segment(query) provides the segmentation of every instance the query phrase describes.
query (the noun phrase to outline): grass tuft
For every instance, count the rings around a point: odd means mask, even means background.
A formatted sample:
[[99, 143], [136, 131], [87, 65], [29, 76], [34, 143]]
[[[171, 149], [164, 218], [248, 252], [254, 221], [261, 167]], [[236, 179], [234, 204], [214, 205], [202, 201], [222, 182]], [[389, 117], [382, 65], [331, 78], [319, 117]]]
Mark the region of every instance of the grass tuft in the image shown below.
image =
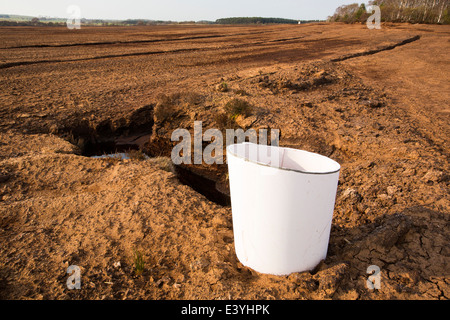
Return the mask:
[[135, 250], [134, 253], [134, 270], [136, 275], [138, 276], [142, 275], [143, 272], [145, 268], [145, 264], [144, 259], [141, 252], [137, 250]]

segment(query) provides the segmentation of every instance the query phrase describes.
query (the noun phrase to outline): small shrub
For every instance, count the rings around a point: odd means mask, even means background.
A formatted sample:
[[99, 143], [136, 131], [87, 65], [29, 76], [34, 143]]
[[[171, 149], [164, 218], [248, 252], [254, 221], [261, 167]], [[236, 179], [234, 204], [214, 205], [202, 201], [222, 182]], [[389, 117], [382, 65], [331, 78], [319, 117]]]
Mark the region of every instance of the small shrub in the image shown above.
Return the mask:
[[216, 90], [220, 92], [228, 92], [229, 89], [227, 83], [225, 82], [223, 82], [221, 83], [216, 86]]
[[234, 120], [240, 115], [247, 117], [251, 115], [252, 108], [250, 104], [246, 101], [242, 99], [236, 98], [235, 98], [231, 100], [225, 105], [225, 110], [230, 119]]
[[215, 115], [214, 120], [218, 127], [219, 128], [223, 130], [226, 129], [232, 129], [236, 127], [236, 123], [235, 123], [234, 119], [232, 119], [225, 113], [219, 113]]

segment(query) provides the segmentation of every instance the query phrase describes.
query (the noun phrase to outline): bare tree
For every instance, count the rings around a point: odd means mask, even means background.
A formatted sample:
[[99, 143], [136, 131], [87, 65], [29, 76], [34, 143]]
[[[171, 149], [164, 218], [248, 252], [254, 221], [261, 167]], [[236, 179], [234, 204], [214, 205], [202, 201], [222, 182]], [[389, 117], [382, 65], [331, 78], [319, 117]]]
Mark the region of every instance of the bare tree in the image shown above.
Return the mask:
[[374, 0], [369, 1], [369, 5], [377, 5], [381, 7], [382, 21], [401, 22], [426, 23], [443, 23], [450, 24], [450, 0]]

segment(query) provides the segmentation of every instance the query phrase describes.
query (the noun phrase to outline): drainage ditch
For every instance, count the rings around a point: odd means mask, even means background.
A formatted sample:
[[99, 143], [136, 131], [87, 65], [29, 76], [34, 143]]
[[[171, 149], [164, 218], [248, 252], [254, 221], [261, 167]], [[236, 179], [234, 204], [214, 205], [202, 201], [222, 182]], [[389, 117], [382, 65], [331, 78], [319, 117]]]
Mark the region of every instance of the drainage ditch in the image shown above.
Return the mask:
[[[132, 151], [140, 151], [146, 159], [162, 154], [152, 151], [152, 147], [150, 143], [151, 133], [147, 132], [132, 134], [134, 135], [107, 137], [83, 137], [82, 155], [88, 157], [112, 157], [124, 159], [130, 158]], [[209, 200], [221, 206], [230, 206], [231, 202], [228, 190], [220, 191], [217, 186], [218, 182], [217, 175], [212, 175], [205, 168], [194, 170], [188, 166], [184, 165], [174, 165], [174, 174], [181, 183], [190, 187], [197, 192], [203, 195]]]
[[126, 153], [132, 150], [145, 150], [145, 144], [150, 140], [151, 134], [147, 133], [144, 133], [131, 136], [121, 136], [114, 138], [92, 139], [87, 140], [82, 147], [82, 154], [87, 157], [100, 156], [105, 156], [112, 155], [118, 153]]
[[219, 190], [217, 186], [219, 181], [210, 178], [204, 174], [198, 173], [190, 169], [186, 166], [180, 165], [175, 165], [175, 172], [180, 182], [190, 187], [199, 193], [203, 195], [208, 199], [213, 202], [222, 206], [230, 206], [231, 202], [229, 194], [226, 193]]

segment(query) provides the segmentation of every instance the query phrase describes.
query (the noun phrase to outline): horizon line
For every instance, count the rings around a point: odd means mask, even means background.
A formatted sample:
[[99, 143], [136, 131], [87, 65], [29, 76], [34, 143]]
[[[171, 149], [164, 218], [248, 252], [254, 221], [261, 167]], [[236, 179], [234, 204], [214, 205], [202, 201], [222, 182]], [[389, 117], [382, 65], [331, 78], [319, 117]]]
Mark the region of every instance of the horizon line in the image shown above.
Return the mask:
[[[201, 19], [197, 20], [193, 19], [192, 20], [186, 19], [188, 20], [171, 20], [148, 18], [126, 18], [122, 19], [114, 18], [92, 18], [80, 17], [80, 19], [89, 20], [117, 21], [137, 20], [146, 21], [162, 21], [169, 22], [167, 21], [176, 22], [194, 21], [196, 22], [203, 21], [207, 21], [214, 22], [221, 19], [236, 18], [254, 18], [277, 19], [281, 19], [295, 21], [324, 21], [327, 19], [297, 19], [280, 17], [268, 16], [231, 16], [227, 17], [223, 17], [211, 20], [207, 19]], [[0, 16], [5, 15], [10, 16], [14, 16], [34, 18], [39, 18], [65, 20], [70, 19], [70, 17], [47, 16], [43, 15], [31, 15], [4, 13], [0, 13]], [[0, 20], [5, 18], [0, 17]]]

